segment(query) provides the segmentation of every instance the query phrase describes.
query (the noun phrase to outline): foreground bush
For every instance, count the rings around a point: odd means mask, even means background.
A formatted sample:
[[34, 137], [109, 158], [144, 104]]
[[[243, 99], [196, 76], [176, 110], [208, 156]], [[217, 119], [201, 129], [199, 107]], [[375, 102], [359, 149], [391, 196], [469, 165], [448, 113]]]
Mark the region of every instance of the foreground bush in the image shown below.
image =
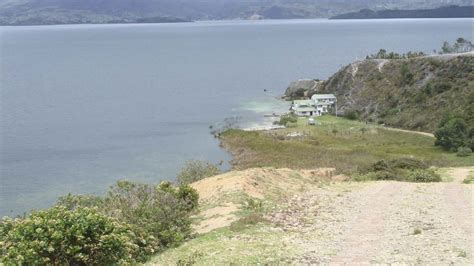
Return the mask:
[[77, 208], [71, 211], [63, 207], [55, 207], [50, 209], [33, 213], [24, 219], [4, 220], [0, 223], [0, 249], [1, 261], [7, 265], [109, 265], [119, 263], [131, 263], [138, 250], [138, 246], [134, 243], [139, 241], [130, 229], [116, 220], [106, 216], [91, 208]]
[[128, 224], [130, 228], [138, 237], [140, 241], [136, 242], [139, 251], [135, 255], [136, 261], [144, 261], [152, 254], [162, 250], [168, 247], [175, 246], [190, 236], [192, 232], [190, 215], [196, 210], [198, 203], [198, 194], [194, 189], [187, 185], [181, 185], [177, 187], [168, 182], [164, 182], [157, 186], [145, 184], [139, 184], [126, 181], [119, 181], [116, 185], [112, 186], [107, 194], [104, 198], [100, 198], [93, 196], [69, 195], [58, 200], [58, 205], [66, 207], [70, 210], [79, 209], [87, 206], [95, 205], [99, 213], [112, 217], [125, 224]]
[[191, 233], [191, 222], [190, 217], [191, 213], [197, 206], [198, 196], [195, 190], [187, 186], [181, 186], [177, 189], [168, 182], [165, 182], [158, 186], [154, 186], [143, 184], [137, 184], [125, 181], [121, 181], [115, 186], [111, 188], [105, 200], [103, 208], [104, 212], [111, 216], [127, 223], [137, 230], [142, 230], [157, 239], [160, 247], [165, 247], [174, 246], [187, 238]]
[[189, 184], [200, 180], [205, 178], [217, 175], [221, 173], [220, 169], [217, 166], [210, 163], [196, 160], [192, 160], [186, 162], [184, 166], [177, 175], [177, 179], [180, 184]]

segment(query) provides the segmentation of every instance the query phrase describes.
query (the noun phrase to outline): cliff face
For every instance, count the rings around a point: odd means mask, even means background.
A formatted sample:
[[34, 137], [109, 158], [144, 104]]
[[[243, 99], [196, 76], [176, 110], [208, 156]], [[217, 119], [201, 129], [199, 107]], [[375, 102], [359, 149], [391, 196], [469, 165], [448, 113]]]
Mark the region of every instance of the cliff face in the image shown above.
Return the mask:
[[309, 96], [315, 93], [334, 93], [338, 100], [338, 111], [347, 115], [351, 113], [360, 119], [398, 127], [433, 132], [442, 117], [446, 112], [464, 113], [472, 103], [469, 99], [474, 97], [474, 52], [464, 54], [431, 56], [408, 59], [398, 59], [394, 60], [378, 59], [366, 60], [353, 63], [343, 68], [326, 81], [315, 91], [308, 91]]
[[321, 87], [324, 83], [325, 82], [319, 80], [313, 79], [300, 79], [291, 83], [288, 87], [285, 92], [285, 98], [290, 99], [298, 99], [305, 98], [309, 97], [314, 94], [319, 90], [321, 89]]

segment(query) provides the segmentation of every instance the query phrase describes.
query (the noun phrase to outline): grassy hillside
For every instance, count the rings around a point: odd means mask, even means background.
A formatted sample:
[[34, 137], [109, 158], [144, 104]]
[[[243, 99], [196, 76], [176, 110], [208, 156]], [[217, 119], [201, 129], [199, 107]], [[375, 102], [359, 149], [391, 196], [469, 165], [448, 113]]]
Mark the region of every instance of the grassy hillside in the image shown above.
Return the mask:
[[433, 132], [444, 114], [448, 112], [463, 114], [468, 107], [473, 104], [468, 100], [474, 96], [474, 53], [467, 54], [430, 56], [407, 59], [370, 59], [350, 64], [339, 71], [323, 84], [316, 93], [334, 93], [338, 99], [338, 108], [343, 113], [352, 113], [359, 118], [366, 121], [398, 127], [423, 131]]

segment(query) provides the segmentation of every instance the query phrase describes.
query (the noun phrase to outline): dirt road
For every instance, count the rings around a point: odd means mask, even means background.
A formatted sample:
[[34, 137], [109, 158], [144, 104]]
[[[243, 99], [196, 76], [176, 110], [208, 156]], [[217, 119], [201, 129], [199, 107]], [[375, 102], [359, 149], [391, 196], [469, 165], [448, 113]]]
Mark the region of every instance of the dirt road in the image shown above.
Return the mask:
[[272, 215], [271, 220], [287, 231], [295, 232], [282, 241], [300, 251], [300, 255], [290, 260], [302, 263], [327, 263], [340, 265], [347, 264], [392, 263], [425, 264], [471, 264], [473, 260], [473, 225], [474, 212], [473, 205], [473, 186], [461, 183], [473, 168], [454, 168], [448, 171], [453, 180], [449, 182], [425, 184], [383, 181], [366, 183], [353, 183], [331, 186], [295, 197], [288, 204], [293, 211], [286, 218], [284, 211]]
[[381, 127], [384, 129], [394, 131], [409, 133], [412, 133], [426, 136], [435, 138], [434, 134], [426, 132], [410, 130], [407, 130], [398, 128], [386, 127]]

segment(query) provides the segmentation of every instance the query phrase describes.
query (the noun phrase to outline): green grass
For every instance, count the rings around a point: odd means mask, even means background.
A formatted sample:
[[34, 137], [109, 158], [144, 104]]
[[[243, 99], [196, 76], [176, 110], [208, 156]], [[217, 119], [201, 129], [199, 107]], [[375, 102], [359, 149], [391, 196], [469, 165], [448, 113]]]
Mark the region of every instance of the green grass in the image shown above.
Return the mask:
[[453, 177], [449, 173], [450, 168], [438, 168], [434, 170], [441, 176], [443, 182], [452, 182], [454, 180]]
[[[235, 169], [242, 169], [267, 166], [279, 168], [308, 169], [320, 167], [335, 167], [340, 172], [349, 174], [354, 172], [359, 167], [364, 167], [382, 159], [386, 160], [404, 157], [419, 159], [430, 165], [439, 167], [458, 166], [474, 166], [474, 156], [461, 158], [451, 153], [434, 146], [434, 138], [417, 134], [387, 130], [376, 125], [367, 124], [352, 120], [330, 116], [317, 117], [318, 126], [306, 126], [306, 118], [300, 118], [296, 127], [270, 131], [250, 132], [238, 130], [228, 130], [221, 135], [222, 144], [234, 155], [233, 165]], [[303, 137], [288, 138], [288, 134], [293, 132], [302, 133]]]
[[281, 231], [269, 230], [267, 226], [254, 225], [237, 233], [229, 228], [222, 228], [200, 236], [187, 242], [178, 248], [168, 250], [152, 259], [149, 263], [151, 265], [175, 265], [179, 264], [190, 265], [227, 265], [234, 263], [241, 265], [250, 265], [271, 263], [279, 263], [296, 254], [296, 251], [290, 249], [279, 240], [288, 234]]

